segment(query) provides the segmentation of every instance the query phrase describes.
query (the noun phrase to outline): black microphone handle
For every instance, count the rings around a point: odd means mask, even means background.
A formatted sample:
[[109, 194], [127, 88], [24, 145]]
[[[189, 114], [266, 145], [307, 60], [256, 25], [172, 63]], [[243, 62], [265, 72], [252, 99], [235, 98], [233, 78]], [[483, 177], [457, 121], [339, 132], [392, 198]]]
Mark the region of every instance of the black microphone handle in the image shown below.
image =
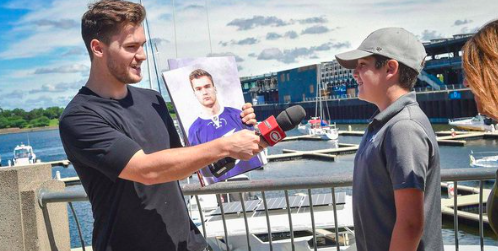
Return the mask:
[[226, 157], [224, 158], [219, 160], [213, 163], [208, 166], [211, 172], [214, 176], [218, 178], [223, 175], [227, 172], [231, 170], [235, 165], [236, 159], [230, 157]]

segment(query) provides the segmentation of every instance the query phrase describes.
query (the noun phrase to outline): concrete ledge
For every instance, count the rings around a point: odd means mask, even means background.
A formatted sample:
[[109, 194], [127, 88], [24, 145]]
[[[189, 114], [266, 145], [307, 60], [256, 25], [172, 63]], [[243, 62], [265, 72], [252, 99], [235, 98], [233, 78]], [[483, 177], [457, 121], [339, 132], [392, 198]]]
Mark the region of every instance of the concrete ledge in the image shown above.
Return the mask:
[[19, 166], [0, 169], [0, 250], [8, 250], [3, 248], [8, 247], [9, 251], [65, 250], [70, 250], [69, 229], [67, 207], [66, 203], [51, 204], [42, 209], [38, 203], [38, 195], [40, 189], [48, 189], [54, 191], [62, 191], [65, 187], [64, 183], [60, 181], [52, 180], [51, 175], [52, 173], [50, 164], [36, 164], [27, 166]]

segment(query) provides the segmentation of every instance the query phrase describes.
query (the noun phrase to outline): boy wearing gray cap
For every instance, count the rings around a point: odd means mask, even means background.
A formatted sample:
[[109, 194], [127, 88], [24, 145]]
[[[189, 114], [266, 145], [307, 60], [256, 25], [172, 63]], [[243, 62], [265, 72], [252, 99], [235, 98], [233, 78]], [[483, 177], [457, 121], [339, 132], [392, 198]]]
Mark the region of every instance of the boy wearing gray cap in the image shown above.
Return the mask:
[[353, 76], [358, 83], [358, 97], [377, 106], [378, 110], [366, 130], [355, 158], [353, 181], [353, 211], [356, 243], [359, 251], [366, 250], [370, 251], [425, 250], [437, 251], [443, 249], [441, 229], [440, 180], [439, 150], [435, 134], [427, 117], [420, 108], [416, 100], [415, 92], [411, 91], [423, 67], [426, 54], [424, 47], [412, 33], [400, 28], [384, 28], [371, 33], [356, 50], [336, 55], [336, 59], [342, 66], [354, 70]]

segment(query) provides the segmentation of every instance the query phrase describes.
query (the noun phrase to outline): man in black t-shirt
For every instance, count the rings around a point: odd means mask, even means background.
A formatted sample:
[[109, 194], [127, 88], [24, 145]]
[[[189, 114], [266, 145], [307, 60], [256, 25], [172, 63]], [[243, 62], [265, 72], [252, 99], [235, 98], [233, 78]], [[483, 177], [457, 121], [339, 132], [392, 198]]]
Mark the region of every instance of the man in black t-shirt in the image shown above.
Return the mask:
[[[60, 120], [60, 132], [63, 145], [69, 160], [73, 163], [91, 203], [95, 221], [92, 242], [93, 250], [99, 251], [154, 250], [182, 250], [201, 251], [207, 246], [199, 231], [189, 218], [178, 181], [187, 177], [204, 166], [226, 157], [247, 160], [260, 151], [259, 138], [254, 132], [246, 130], [197, 146], [182, 148], [180, 140], [162, 97], [155, 91], [137, 88], [127, 85], [142, 80], [140, 64], [147, 58], [144, 52], [145, 34], [141, 24], [145, 17], [145, 10], [141, 5], [124, 1], [103, 0], [91, 5], [82, 18], [82, 35], [91, 58], [91, 68], [89, 78], [86, 84], [67, 106]], [[255, 124], [255, 115], [250, 104], [245, 104], [240, 119], [246, 124]]]

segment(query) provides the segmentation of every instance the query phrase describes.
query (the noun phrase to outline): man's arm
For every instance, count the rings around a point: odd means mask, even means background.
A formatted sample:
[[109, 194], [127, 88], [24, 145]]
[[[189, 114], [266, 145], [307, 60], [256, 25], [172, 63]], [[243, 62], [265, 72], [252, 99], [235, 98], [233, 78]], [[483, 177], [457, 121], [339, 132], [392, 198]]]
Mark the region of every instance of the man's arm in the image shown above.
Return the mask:
[[391, 239], [390, 246], [390, 251], [404, 250], [409, 251], [416, 251], [422, 235], [424, 226], [424, 196], [423, 191], [413, 188], [408, 189], [399, 189], [394, 191], [396, 211], [396, 220]]
[[[247, 160], [251, 159], [253, 155], [263, 150], [267, 145], [263, 142], [259, 140], [259, 136], [256, 136], [254, 132], [244, 130], [227, 137], [225, 137], [191, 147], [169, 149], [150, 154], [146, 154], [141, 150], [134, 155], [122, 171], [119, 176], [121, 178], [138, 182], [145, 184], [155, 184], [184, 179], [189, 176], [194, 172], [218, 160], [229, 156], [238, 159]], [[257, 122], [255, 118], [254, 110], [249, 102], [242, 107], [241, 118], [242, 122], [249, 125], [255, 125]]]
[[119, 178], [125, 179], [149, 185], [184, 179], [189, 176], [194, 172], [224, 157], [231, 157], [236, 159], [249, 160], [256, 153], [260, 151], [259, 143], [260, 139], [254, 132], [247, 130], [242, 130], [230, 136], [217, 139], [200, 145], [189, 147], [168, 149], [146, 155], [142, 150], [136, 152], [125, 167], [120, 173]]

